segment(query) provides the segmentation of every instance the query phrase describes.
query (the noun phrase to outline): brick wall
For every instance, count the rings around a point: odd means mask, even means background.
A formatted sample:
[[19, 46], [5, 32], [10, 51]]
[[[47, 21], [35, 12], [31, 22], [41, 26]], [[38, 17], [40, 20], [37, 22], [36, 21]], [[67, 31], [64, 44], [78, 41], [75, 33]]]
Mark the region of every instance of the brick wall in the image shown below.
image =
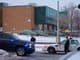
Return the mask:
[[17, 32], [22, 31], [28, 29], [33, 29], [35, 27], [34, 20], [34, 7], [30, 6], [12, 6], [10, 7], [4, 7], [3, 10], [3, 30], [6, 32]]

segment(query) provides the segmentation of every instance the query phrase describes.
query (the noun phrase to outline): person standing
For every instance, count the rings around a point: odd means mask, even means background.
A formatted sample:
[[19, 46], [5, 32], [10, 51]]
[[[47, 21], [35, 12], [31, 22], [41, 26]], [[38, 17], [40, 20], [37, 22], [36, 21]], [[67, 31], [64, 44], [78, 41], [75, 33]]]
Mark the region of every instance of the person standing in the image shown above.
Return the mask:
[[35, 44], [36, 38], [32, 36], [31, 37], [31, 43], [33, 48], [35, 48]]
[[31, 37], [31, 42], [35, 42], [36, 40], [36, 38], [32, 36]]
[[68, 51], [69, 52], [70, 41], [69, 40], [67, 36], [66, 39], [67, 37], [64, 47], [65, 55]]

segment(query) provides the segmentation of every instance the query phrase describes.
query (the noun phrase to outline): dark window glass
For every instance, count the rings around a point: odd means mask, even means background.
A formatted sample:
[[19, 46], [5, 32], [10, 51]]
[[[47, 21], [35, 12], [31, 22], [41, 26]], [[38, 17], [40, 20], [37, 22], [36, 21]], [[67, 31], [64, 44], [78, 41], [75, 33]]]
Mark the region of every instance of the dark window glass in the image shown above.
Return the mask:
[[71, 44], [77, 44], [75, 45], [79, 44], [77, 40], [73, 40], [72, 39]]
[[12, 37], [12, 35], [4, 33], [0, 33], [0, 38], [5, 39], [11, 39]]

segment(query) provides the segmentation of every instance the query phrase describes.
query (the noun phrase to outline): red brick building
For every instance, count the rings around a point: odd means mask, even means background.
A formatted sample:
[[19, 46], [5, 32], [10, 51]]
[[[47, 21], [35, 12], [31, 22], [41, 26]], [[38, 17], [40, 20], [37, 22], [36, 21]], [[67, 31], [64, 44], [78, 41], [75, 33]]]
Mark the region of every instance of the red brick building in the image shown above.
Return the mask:
[[30, 5], [24, 6], [8, 6], [8, 5], [4, 3], [0, 3], [0, 31], [3, 30], [1, 31], [8, 32], [16, 32], [23, 31], [28, 29], [29, 30], [33, 29], [36, 30], [34, 29], [45, 31], [52, 31], [56, 30], [56, 15], [57, 11], [56, 10], [51, 8], [47, 6], [34, 6]]
[[3, 31], [8, 32], [15, 32], [22, 31], [28, 29], [33, 29], [35, 27], [34, 20], [34, 7], [32, 6], [9, 6], [5, 7], [1, 7], [0, 10], [0, 27], [4, 28], [3, 29]]

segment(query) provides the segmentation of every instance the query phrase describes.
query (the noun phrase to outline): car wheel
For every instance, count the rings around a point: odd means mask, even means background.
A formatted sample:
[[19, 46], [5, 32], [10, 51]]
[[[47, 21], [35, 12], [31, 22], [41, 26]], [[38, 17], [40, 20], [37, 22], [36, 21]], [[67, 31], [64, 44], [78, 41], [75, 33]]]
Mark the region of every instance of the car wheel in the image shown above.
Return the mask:
[[80, 47], [79, 48], [78, 46], [77, 51], [80, 51]]
[[55, 54], [56, 52], [54, 47], [49, 47], [47, 50], [49, 54]]
[[25, 49], [20, 47], [16, 49], [16, 53], [18, 56], [22, 56], [26, 55]]

